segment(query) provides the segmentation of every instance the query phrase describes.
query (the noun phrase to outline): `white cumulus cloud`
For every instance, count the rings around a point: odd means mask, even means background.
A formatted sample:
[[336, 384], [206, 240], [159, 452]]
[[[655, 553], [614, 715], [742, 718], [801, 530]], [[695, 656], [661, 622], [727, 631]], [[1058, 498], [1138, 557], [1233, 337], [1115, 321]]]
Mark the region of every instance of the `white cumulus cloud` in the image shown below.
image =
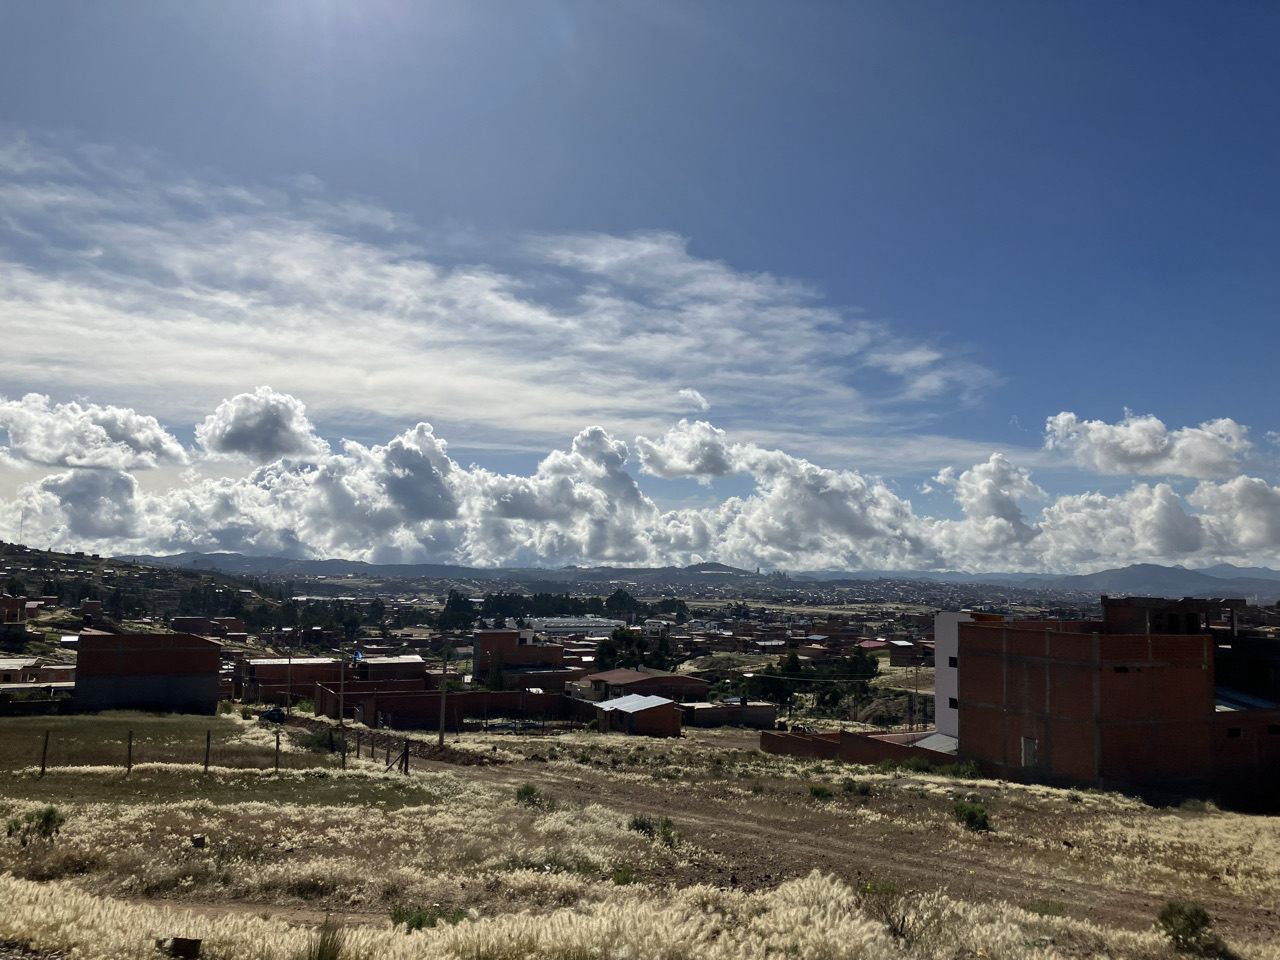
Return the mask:
[[138, 414], [132, 409], [74, 402], [54, 404], [48, 396], [33, 393], [12, 401], [0, 399], [0, 428], [8, 432], [7, 457], [37, 465], [125, 470], [148, 469], [163, 465], [184, 465], [189, 458], [181, 444], [154, 417]]
[[1068, 451], [1079, 466], [1105, 474], [1130, 474], [1150, 476], [1180, 476], [1208, 479], [1232, 475], [1239, 469], [1240, 457], [1249, 451], [1252, 445], [1247, 436], [1247, 428], [1227, 417], [1172, 431], [1156, 416], [1127, 413], [1125, 419], [1115, 424], [1094, 420], [1081, 420], [1074, 413], [1063, 412], [1046, 419], [1046, 448]]
[[307, 418], [305, 405], [293, 396], [277, 392], [268, 386], [260, 386], [253, 392], [240, 394], [223, 401], [196, 429], [196, 439], [210, 454], [240, 456], [262, 463], [284, 457], [300, 459], [315, 459], [328, 451], [328, 445], [316, 435], [313, 425]]
[[735, 473], [742, 469], [739, 459], [740, 448], [728, 443], [725, 432], [704, 421], [691, 422], [682, 418], [676, 425], [654, 440], [639, 435], [636, 440], [637, 453], [643, 472], [663, 478], [694, 478], [708, 484], [711, 478]]

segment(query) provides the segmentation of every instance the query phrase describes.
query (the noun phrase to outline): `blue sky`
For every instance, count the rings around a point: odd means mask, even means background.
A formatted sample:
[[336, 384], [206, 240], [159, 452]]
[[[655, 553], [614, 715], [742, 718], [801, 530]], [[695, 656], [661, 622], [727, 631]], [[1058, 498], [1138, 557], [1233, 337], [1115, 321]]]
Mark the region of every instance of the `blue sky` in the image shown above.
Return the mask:
[[[52, 543], [162, 549], [195, 548], [494, 563], [719, 559], [787, 568], [857, 566], [1084, 569], [1126, 560], [1276, 562], [1280, 536], [1271, 376], [1280, 288], [1279, 10], [1270, 4], [766, 3], [136, 3], [108, 6], [0, 2], [1, 304], [14, 348], [0, 363], [8, 442], [0, 470], [0, 524], [20, 523]], [[422, 420], [434, 430], [408, 443], [429, 472], [409, 482], [417, 506], [398, 501], [387, 449]], [[581, 431], [596, 424], [627, 449], [619, 466]], [[335, 474], [347, 514], [317, 487]], [[244, 439], [285, 422], [271, 442]]]

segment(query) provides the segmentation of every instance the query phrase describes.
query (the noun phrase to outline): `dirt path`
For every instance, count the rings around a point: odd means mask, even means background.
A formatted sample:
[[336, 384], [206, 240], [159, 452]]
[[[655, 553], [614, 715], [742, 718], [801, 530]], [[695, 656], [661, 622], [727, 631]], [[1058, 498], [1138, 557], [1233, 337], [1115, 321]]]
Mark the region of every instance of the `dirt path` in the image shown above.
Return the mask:
[[[823, 804], [808, 799], [804, 783], [790, 785], [791, 792], [745, 798], [730, 791], [722, 780], [701, 783], [621, 780], [600, 769], [533, 763], [520, 763], [473, 771], [476, 776], [511, 789], [530, 781], [545, 795], [562, 801], [595, 802], [623, 813], [672, 818], [687, 842], [712, 854], [691, 864], [673, 879], [751, 890], [767, 888], [817, 869], [855, 885], [873, 878], [889, 878], [908, 890], [944, 891], [962, 900], [1003, 900], [1023, 907], [1041, 900], [1064, 904], [1069, 915], [1114, 928], [1149, 929], [1167, 896], [1117, 889], [1109, 883], [1081, 878], [1078, 864], [1057, 868], [1051, 855], [1032, 856], [1026, 868], [1007, 865], [1016, 852], [998, 835], [974, 838], [972, 845], [958, 851], [946, 848], [952, 836], [933, 825], [911, 827], [889, 819], [873, 823], [853, 822], [851, 802], [839, 796]], [[1253, 939], [1269, 933], [1280, 937], [1280, 923], [1273, 912], [1207, 885], [1195, 895], [1216, 919], [1222, 935]], [[937, 798], [922, 799], [900, 790], [867, 802], [891, 815], [916, 805], [942, 805]]]

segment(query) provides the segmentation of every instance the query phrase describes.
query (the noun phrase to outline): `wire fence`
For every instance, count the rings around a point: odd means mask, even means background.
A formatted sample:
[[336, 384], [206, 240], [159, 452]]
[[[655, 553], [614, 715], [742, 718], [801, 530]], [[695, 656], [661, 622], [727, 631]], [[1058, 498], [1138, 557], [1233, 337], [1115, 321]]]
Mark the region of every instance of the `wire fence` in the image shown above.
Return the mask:
[[431, 759], [439, 748], [395, 734], [340, 728], [272, 725], [262, 727], [251, 741], [230, 737], [213, 727], [183, 735], [155, 736], [129, 728], [118, 737], [86, 737], [83, 733], [49, 728], [42, 732], [28, 731], [25, 736], [7, 737], [0, 761], [6, 769], [37, 768], [42, 777], [50, 768], [117, 767], [127, 773], [140, 764], [200, 765], [207, 771], [212, 768], [253, 769], [259, 770], [346, 769], [349, 760], [365, 759], [408, 772], [410, 758]]

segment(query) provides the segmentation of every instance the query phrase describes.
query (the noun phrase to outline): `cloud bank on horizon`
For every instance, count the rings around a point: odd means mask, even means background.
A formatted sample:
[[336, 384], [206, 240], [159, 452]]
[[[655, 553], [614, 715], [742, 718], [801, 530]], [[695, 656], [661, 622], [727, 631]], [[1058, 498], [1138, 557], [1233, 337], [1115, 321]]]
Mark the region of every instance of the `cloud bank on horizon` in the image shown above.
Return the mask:
[[[1254, 472], [1260, 457], [1246, 426], [1228, 418], [1172, 429], [1151, 413], [1107, 423], [1064, 411], [1047, 417], [1041, 445], [1022, 449], [911, 432], [945, 411], [977, 403], [998, 375], [965, 357], [963, 348], [910, 339], [889, 323], [828, 305], [809, 285], [695, 256], [684, 238], [669, 233], [540, 235], [483, 248], [464, 236], [432, 238], [376, 204], [329, 198], [315, 181], [253, 188], [194, 177], [149, 156], [15, 135], [0, 139], [0, 309], [6, 347], [0, 354], [0, 468], [20, 479], [0, 505], [0, 537], [107, 553], [197, 550], [471, 564], [653, 564], [707, 561], [785, 569], [1083, 570], [1135, 561], [1275, 563], [1280, 557], [1280, 491]], [[865, 452], [895, 445], [932, 480], [921, 491], [951, 497], [932, 517], [907, 500]], [[459, 462], [424, 412], [463, 449], [538, 451], [538, 465], [522, 474]], [[1107, 480], [1111, 492], [1052, 494], [1031, 473], [1046, 466]], [[664, 509], [650, 484], [701, 483], [699, 503]], [[366, 440], [339, 439], [355, 423]]]
[[[884, 480], [852, 470], [827, 468], [779, 450], [737, 441], [708, 421], [681, 419], [657, 437], [637, 436], [631, 444], [594, 425], [580, 431], [566, 449], [552, 450], [530, 475], [504, 474], [453, 460], [443, 439], [425, 422], [373, 446], [345, 440], [337, 453], [315, 434], [301, 400], [264, 386], [224, 401], [195, 431], [199, 446], [186, 449], [152, 417], [134, 411], [52, 401], [38, 394], [0, 403], [0, 426], [9, 431], [8, 461], [67, 468], [21, 486], [16, 498], [0, 503], [0, 532], [12, 539], [21, 522], [32, 542], [111, 553], [198, 550], [362, 559], [374, 562], [452, 562], [471, 565], [678, 564], [715, 560], [735, 565], [790, 569], [987, 569], [1078, 570], [1129, 562], [1226, 559], [1265, 562], [1280, 556], [1280, 489], [1247, 475], [1201, 480], [1185, 498], [1167, 482], [1138, 482], [1112, 497], [1096, 493], [1059, 496], [1030, 514], [1024, 504], [1050, 500], [1028, 472], [998, 452], [962, 471], [944, 467], [933, 480], [951, 491], [963, 517], [945, 520], [921, 515]], [[1120, 470], [1115, 437], [1134, 434], [1129, 474], [1147, 470], [1152, 436], [1165, 437], [1160, 467], [1180, 476], [1197, 477], [1215, 463], [1225, 471], [1248, 442], [1245, 427], [1220, 421], [1170, 433], [1152, 417], [1128, 418], [1120, 424], [1083, 423], [1064, 412], [1046, 421], [1046, 446], [1061, 445], [1067, 423], [1073, 456]], [[738, 475], [750, 479], [751, 493], [710, 506], [662, 510], [637, 482], [637, 474], [704, 481]], [[258, 464], [245, 477], [189, 478], [169, 490], [144, 492], [132, 472], [170, 463], [196, 463], [239, 455]]]

